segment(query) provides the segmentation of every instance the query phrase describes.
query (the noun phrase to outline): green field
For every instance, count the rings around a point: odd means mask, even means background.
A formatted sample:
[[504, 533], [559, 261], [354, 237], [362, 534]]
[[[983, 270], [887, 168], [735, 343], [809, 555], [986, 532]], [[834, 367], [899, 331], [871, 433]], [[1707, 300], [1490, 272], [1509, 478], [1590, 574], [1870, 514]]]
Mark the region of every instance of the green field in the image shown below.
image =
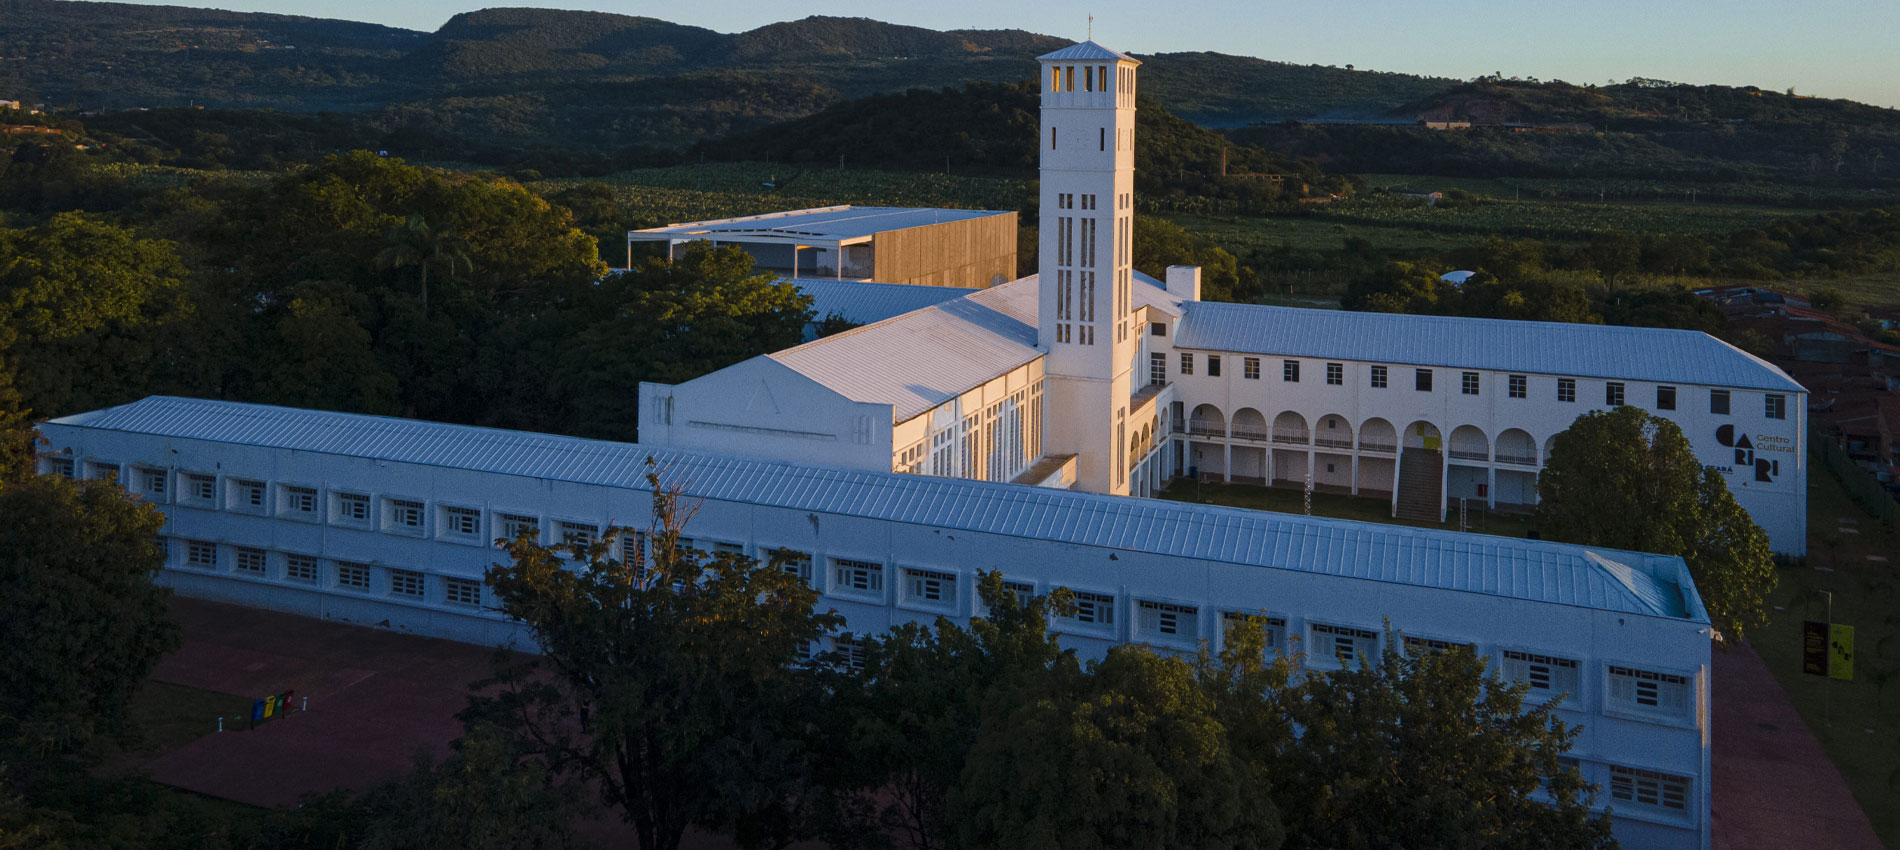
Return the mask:
[[1657, 180], [1578, 178], [1469, 178], [1377, 173], [1362, 175], [1368, 191], [1390, 190], [1412, 192], [1462, 190], [1484, 197], [1503, 199], [1565, 199], [1616, 202], [1669, 202], [1718, 201], [1746, 204], [1770, 204], [1824, 207], [1857, 203], [1888, 203], [1892, 196], [1864, 188], [1820, 187], [1779, 182], [1684, 182]]
[[[1809, 554], [1805, 564], [1779, 570], [1780, 584], [1771, 595], [1771, 622], [1751, 635], [1749, 643], [1769, 667], [1844, 778], [1883, 841], [1890, 847], [1900, 847], [1900, 744], [1900, 538], [1855, 504], [1830, 471], [1814, 462], [1809, 479]], [[1855, 678], [1849, 682], [1804, 675], [1801, 655], [1802, 621], [1826, 619], [1828, 591], [1832, 591], [1833, 621], [1855, 627]]]

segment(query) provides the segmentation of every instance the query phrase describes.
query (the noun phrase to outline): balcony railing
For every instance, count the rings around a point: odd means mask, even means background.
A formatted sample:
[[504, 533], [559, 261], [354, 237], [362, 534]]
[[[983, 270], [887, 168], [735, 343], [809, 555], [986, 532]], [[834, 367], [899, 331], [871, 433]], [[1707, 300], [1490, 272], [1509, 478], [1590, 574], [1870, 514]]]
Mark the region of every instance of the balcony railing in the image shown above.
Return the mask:
[[1361, 439], [1358, 444], [1361, 452], [1383, 453], [1388, 454], [1396, 453], [1397, 447], [1395, 442]]
[[1448, 454], [1451, 458], [1455, 459], [1477, 461], [1489, 461], [1489, 451], [1478, 451], [1455, 449], [1451, 449]]
[[1526, 455], [1508, 454], [1501, 452], [1496, 455], [1496, 462], [1503, 464], [1507, 464], [1525, 466], [1537, 466], [1537, 458], [1533, 455]]
[[1262, 442], [1269, 440], [1268, 432], [1262, 430], [1237, 426], [1231, 429], [1231, 437], [1235, 439]]
[[1316, 437], [1313, 442], [1316, 446], [1329, 448], [1344, 449], [1351, 449], [1353, 446], [1353, 440], [1331, 437]]
[[1190, 419], [1187, 426], [1187, 430], [1190, 434], [1201, 436], [1222, 437], [1226, 436], [1225, 423], [1221, 421], [1198, 419]]
[[1303, 429], [1281, 428], [1275, 428], [1272, 435], [1272, 441], [1276, 443], [1305, 445], [1309, 442], [1309, 432]]

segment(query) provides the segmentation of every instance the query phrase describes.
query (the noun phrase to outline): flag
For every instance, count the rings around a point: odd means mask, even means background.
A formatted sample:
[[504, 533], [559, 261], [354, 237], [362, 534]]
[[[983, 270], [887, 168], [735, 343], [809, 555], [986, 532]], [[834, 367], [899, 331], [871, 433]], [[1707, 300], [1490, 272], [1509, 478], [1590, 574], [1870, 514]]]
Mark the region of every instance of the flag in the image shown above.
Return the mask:
[[1853, 680], [1854, 632], [1853, 626], [1830, 624], [1829, 655], [1829, 678], [1848, 680]]
[[263, 701], [263, 718], [270, 718], [274, 714], [277, 704], [277, 695], [267, 696]]
[[255, 700], [253, 705], [251, 719], [252, 723], [260, 722], [265, 716], [265, 700]]

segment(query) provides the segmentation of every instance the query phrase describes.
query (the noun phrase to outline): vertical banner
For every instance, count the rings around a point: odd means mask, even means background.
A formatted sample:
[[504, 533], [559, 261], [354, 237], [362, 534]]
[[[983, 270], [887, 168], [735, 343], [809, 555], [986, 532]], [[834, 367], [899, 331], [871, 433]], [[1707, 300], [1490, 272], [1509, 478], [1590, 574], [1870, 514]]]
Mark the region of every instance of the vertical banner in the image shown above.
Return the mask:
[[256, 700], [253, 704], [252, 709], [251, 720], [253, 724], [260, 722], [264, 719], [265, 705], [265, 700]]
[[1802, 647], [1803, 671], [1807, 675], [1824, 676], [1829, 675], [1830, 641], [1829, 627], [1827, 623], [1806, 620], [1803, 624], [1803, 643]]
[[277, 695], [272, 695], [266, 697], [263, 701], [264, 704], [263, 713], [264, 718], [268, 719], [274, 715], [277, 704]]
[[1829, 678], [1852, 681], [1853, 677], [1854, 637], [1854, 630], [1852, 626], [1831, 624], [1829, 646]]

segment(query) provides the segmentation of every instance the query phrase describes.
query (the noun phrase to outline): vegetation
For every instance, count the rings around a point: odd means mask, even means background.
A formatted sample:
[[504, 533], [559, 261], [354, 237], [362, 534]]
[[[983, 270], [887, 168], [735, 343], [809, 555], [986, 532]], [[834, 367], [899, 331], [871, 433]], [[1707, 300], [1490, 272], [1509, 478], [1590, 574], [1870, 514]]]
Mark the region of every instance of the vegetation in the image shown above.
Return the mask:
[[1671, 421], [1628, 405], [1585, 414], [1553, 438], [1548, 462], [1538, 477], [1539, 500], [1533, 524], [1547, 539], [1683, 557], [1715, 627], [1729, 640], [1744, 642], [1749, 631], [1767, 622], [1767, 597], [1777, 581], [1767, 537], [1730, 493], [1722, 472], [1697, 460], [1681, 430]]

